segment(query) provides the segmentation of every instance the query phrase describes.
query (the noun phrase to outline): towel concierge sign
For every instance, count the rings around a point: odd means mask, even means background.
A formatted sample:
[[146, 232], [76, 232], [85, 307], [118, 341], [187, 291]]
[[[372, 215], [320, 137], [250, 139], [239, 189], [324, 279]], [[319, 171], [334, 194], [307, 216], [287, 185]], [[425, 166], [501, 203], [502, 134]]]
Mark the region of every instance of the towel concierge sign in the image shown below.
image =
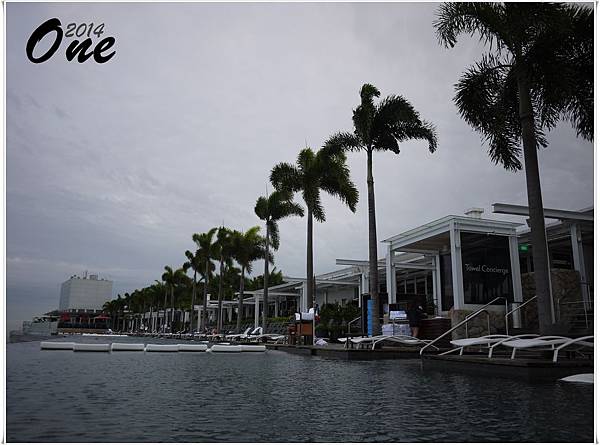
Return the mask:
[[[463, 273], [464, 300], [466, 304], [484, 304], [498, 297], [504, 297], [511, 301], [513, 300], [512, 273], [510, 259], [509, 242], [507, 237], [503, 236], [461, 232], [461, 245]], [[501, 300], [498, 304], [505, 304]]]

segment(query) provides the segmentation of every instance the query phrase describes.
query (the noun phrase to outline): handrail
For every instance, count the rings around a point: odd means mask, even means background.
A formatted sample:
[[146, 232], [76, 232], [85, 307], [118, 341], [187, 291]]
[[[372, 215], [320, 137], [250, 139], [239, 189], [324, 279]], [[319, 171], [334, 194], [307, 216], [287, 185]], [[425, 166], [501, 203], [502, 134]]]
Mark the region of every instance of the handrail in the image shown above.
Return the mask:
[[506, 313], [505, 318], [506, 333], [507, 335], [509, 334], [508, 323], [508, 316], [526, 305], [538, 297], [536, 295], [521, 304], [509, 312]]
[[492, 304], [498, 300], [505, 299], [506, 301], [506, 297], [497, 297], [485, 305], [475, 312], [471, 314], [467, 317], [464, 320], [445, 332], [441, 335], [423, 347], [420, 351], [420, 355], [422, 355], [424, 350], [435, 343], [439, 340], [455, 330], [460, 327], [471, 319], [483, 312], [484, 312], [486, 307]]
[[347, 327], [347, 337], [345, 343], [345, 349], [348, 349], [349, 345], [350, 337], [350, 325], [358, 320], [362, 319], [362, 315], [348, 322]]

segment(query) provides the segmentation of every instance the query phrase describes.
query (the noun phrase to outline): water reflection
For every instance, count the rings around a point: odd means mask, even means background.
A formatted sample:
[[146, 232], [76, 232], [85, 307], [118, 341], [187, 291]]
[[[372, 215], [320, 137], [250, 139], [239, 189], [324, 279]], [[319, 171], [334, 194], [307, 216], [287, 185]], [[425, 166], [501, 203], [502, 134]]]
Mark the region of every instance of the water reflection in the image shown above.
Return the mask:
[[274, 351], [263, 354], [183, 354], [120, 352], [110, 354], [39, 350], [39, 343], [7, 344], [7, 425], [9, 441], [62, 442], [213, 441], [411, 441], [525, 441], [591, 441], [593, 437], [593, 392], [590, 386], [563, 386], [555, 383], [533, 384], [516, 380], [438, 372], [424, 373], [418, 360], [365, 362], [349, 362], [297, 356]]

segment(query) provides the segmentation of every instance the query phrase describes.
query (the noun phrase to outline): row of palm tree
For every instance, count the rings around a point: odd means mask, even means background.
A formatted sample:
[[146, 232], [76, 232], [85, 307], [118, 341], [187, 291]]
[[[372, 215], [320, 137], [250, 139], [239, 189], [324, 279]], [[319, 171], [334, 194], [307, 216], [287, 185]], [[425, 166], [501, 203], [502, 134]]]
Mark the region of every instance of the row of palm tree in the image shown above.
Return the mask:
[[[568, 119], [580, 136], [588, 140], [593, 139], [593, 15], [591, 9], [583, 5], [555, 3], [444, 3], [439, 7], [434, 25], [440, 43], [447, 47], [454, 47], [460, 34], [476, 35], [489, 46], [489, 52], [463, 75], [455, 86], [455, 102], [461, 116], [482, 135], [492, 161], [512, 171], [522, 169], [520, 158], [522, 150], [524, 157], [540, 328], [543, 334], [551, 329], [551, 305], [547, 248], [537, 154], [537, 148], [548, 146], [543, 132], [554, 128], [560, 119]], [[363, 151], [367, 156], [368, 245], [370, 296], [375, 301], [372, 322], [374, 333], [380, 332], [378, 263], [373, 156], [376, 152], [400, 153], [400, 144], [409, 140], [424, 140], [432, 153], [438, 148], [438, 140], [435, 127], [421, 117], [406, 97], [394, 94], [377, 101], [381, 94], [375, 86], [365, 83], [360, 90], [360, 102], [352, 114], [353, 131], [339, 131], [328, 138], [317, 152], [308, 147], [301, 150], [294, 164], [282, 162], [273, 167], [269, 176], [274, 189], [270, 195], [258, 198], [254, 212], [265, 224], [265, 237], [256, 226], [243, 233], [222, 227], [192, 236], [198, 250], [186, 252], [187, 262], [176, 271], [166, 267], [163, 276], [166, 307], [167, 288], [170, 290], [172, 308], [176, 285], [189, 268], [193, 269], [191, 306], [195, 305], [198, 274], [202, 276], [204, 315], [201, 326], [206, 326], [207, 294], [216, 261], [219, 267], [218, 294], [219, 304], [217, 330], [222, 329], [221, 311], [226, 272], [234, 271], [234, 261], [239, 265], [240, 277], [238, 314], [241, 314], [246, 274], [251, 273], [253, 261], [264, 259], [263, 292], [263, 327], [267, 324], [269, 263], [273, 261], [272, 251], [279, 248], [279, 220], [292, 216], [307, 216], [306, 259], [307, 305], [313, 307], [314, 296], [313, 221], [325, 222], [321, 191], [338, 198], [354, 213], [358, 202], [358, 190], [351, 180], [345, 153]], [[305, 209], [293, 200], [296, 193], [301, 196]]]

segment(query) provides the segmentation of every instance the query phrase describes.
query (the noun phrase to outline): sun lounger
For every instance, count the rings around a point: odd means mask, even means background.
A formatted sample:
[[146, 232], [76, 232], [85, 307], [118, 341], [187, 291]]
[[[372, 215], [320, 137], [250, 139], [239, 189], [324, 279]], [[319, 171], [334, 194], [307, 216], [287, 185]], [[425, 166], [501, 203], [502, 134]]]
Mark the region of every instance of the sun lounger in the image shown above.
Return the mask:
[[236, 340], [238, 339], [247, 337], [250, 332], [253, 329], [249, 327], [243, 333], [226, 335], [225, 338], [227, 340]]
[[[382, 337], [372, 342], [372, 349], [375, 349], [376, 344], [383, 341], [388, 341], [398, 343], [405, 346], [422, 346], [431, 343], [431, 340], [425, 340], [410, 336], [398, 335], [393, 336], [379, 336]], [[431, 346], [437, 350], [440, 350], [435, 346]]]
[[530, 339], [512, 337], [508, 339], [500, 341], [491, 347], [490, 346], [488, 357], [491, 358], [494, 348], [502, 346], [512, 348], [511, 359], [515, 358], [517, 350], [524, 350], [528, 349], [539, 350], [553, 350], [560, 345], [570, 341], [572, 339], [562, 336], [545, 336], [541, 337], [529, 338]]
[[285, 340], [285, 335], [277, 334], [262, 334], [255, 337], [253, 338], [258, 341], [263, 340], [278, 342], [283, 340], [284, 338]]
[[593, 348], [594, 346], [593, 341], [587, 341], [589, 340], [593, 340], [593, 336], [586, 336], [582, 337], [576, 338], [562, 344], [554, 349], [553, 362], [557, 362], [559, 352], [565, 348], [574, 346], [580, 349], [586, 347]]
[[506, 340], [513, 339], [533, 337], [538, 337], [538, 334], [524, 334], [516, 336], [512, 336], [501, 334], [495, 334], [479, 337], [475, 337], [462, 339], [452, 340], [449, 342], [457, 348], [445, 352], [439, 355], [446, 355], [454, 352], [459, 351], [459, 355], [463, 355], [464, 348], [478, 346], [481, 348], [490, 348], [499, 342]]

